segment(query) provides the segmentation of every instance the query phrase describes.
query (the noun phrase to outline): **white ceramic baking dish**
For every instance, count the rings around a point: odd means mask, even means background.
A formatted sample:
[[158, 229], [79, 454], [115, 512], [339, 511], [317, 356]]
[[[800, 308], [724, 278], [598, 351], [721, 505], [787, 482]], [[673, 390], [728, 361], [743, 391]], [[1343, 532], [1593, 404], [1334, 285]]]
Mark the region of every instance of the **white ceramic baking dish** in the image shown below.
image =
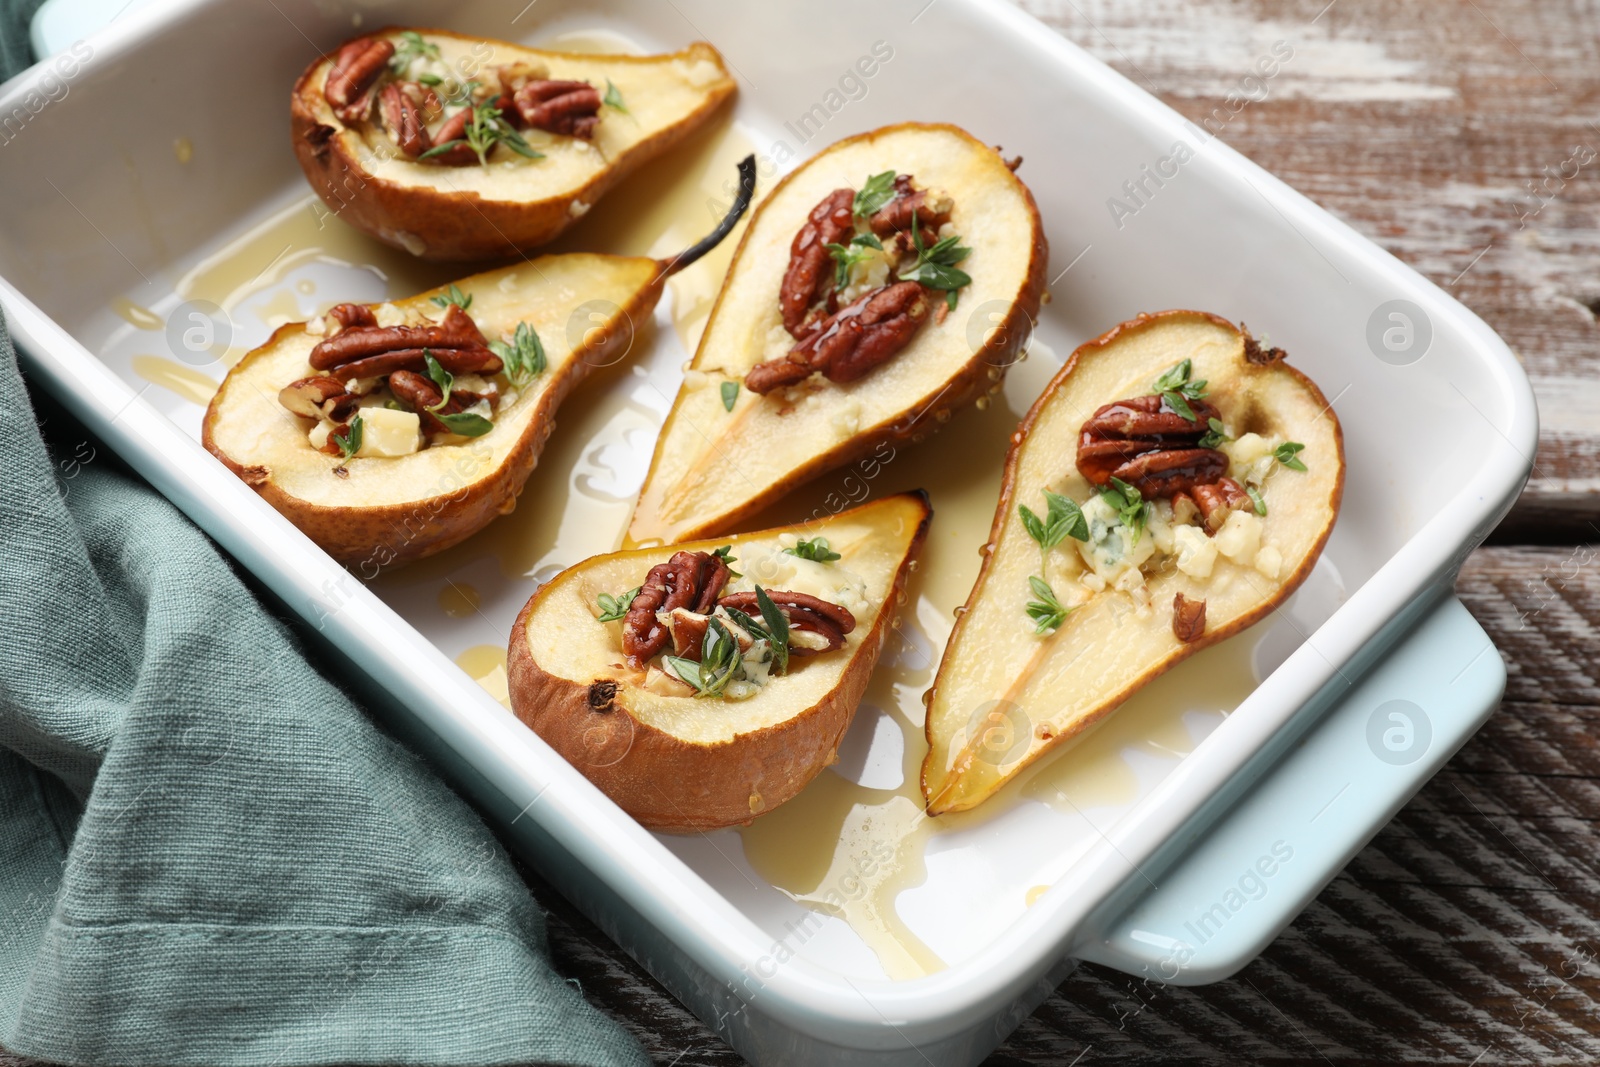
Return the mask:
[[[135, 10], [0, 90], [0, 296], [28, 371], [310, 624], [379, 708], [505, 826], [553, 883], [744, 1055], [759, 1063], [973, 1063], [999, 1042], [1081, 957], [1164, 982], [1209, 982], [1247, 963], [1484, 719], [1504, 684], [1500, 658], [1449, 592], [1459, 564], [1510, 505], [1531, 467], [1537, 421], [1530, 387], [1506, 346], [1460, 304], [1224, 145], [1226, 112], [1196, 127], [1012, 7], [982, 0], [749, 7], [715, 0], [430, 4], [310, 0], [175, 0]], [[617, 252], [703, 230], [709, 212], [695, 204], [747, 142], [763, 154], [764, 181], [838, 137], [903, 119], [954, 121], [1022, 156], [1052, 244], [1052, 293], [1030, 351], [994, 405], [873, 472], [843, 472], [812, 493], [844, 500], [925, 483], [938, 510], [925, 573], [881, 672], [889, 682], [859, 716], [835, 767], [795, 804], [828, 790], [885, 816], [858, 843], [890, 848], [921, 833], [888, 889], [870, 870], [829, 868], [808, 893], [780, 873], [832, 844], [734, 832], [669, 839], [644, 832], [524, 728], [456, 660], [494, 688], [493, 649], [533, 587], [617, 535], [686, 353], [679, 335], [714, 278], [677, 289], [620, 368], [598, 375], [570, 405], [517, 513], [442, 561], [368, 582], [339, 568], [197, 445], [205, 382], [222, 374], [216, 353], [260, 342], [274, 320], [304, 317], [336, 300], [401, 295], [423, 275], [344, 232], [314, 206], [287, 146], [287, 88], [310, 58], [357, 31], [390, 23], [432, 25], [520, 41], [674, 47], [703, 36], [722, 50], [741, 81], [735, 120], [611, 195], [566, 243]], [[1197, 307], [1249, 322], [1319, 382], [1343, 420], [1349, 463], [1344, 510], [1314, 579], [1267, 623], [1197, 658], [985, 818], [930, 836], [914, 814], [903, 772], [920, 758], [909, 717], [987, 528], [1004, 437], [1066, 351], [1126, 317], [1165, 307]], [[868, 882], [890, 906], [876, 926], [846, 904], [843, 918], [804, 905], [831, 887], [855, 902]], [[1293, 57], [1293, 41], [1270, 45], [1247, 75], [1269, 79]], [[640, 223], [655, 200], [694, 217]]]

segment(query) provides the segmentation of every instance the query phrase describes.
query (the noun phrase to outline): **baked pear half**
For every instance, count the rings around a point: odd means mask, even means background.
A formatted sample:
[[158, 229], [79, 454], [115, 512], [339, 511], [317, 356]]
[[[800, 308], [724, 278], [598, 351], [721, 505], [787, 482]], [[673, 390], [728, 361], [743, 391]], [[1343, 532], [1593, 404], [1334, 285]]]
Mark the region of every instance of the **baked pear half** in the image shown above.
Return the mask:
[[668, 544], [733, 528], [807, 480], [867, 454], [885, 441], [919, 440], [961, 406], [998, 386], [1036, 316], [1045, 284], [1047, 246], [1033, 197], [998, 151], [952, 125], [906, 123], [840, 141], [801, 166], [775, 187], [752, 216], [661, 434], [627, 535], [630, 544]]
[[687, 833], [746, 823], [788, 801], [832, 761], [889, 634], [914, 557], [925, 537], [931, 514], [925, 494], [909, 493], [883, 499], [812, 523], [700, 542], [598, 555], [563, 572], [528, 601], [513, 628], [508, 653], [509, 691], [514, 712], [621, 807], [650, 829]]
[[390, 28], [352, 40], [312, 63], [297, 80], [290, 100], [294, 150], [313, 188], [340, 218], [378, 239], [428, 260], [480, 260], [507, 256], [551, 241], [627, 174], [659, 155], [703, 124], [736, 89], [717, 49], [700, 41], [676, 53], [650, 56], [582, 55], [527, 49], [510, 43], [431, 29]]
[[625, 358], [634, 342], [636, 324], [649, 318], [669, 276], [700, 257], [726, 236], [749, 203], [756, 178], [753, 156], [740, 163], [740, 193], [720, 225], [706, 238], [669, 260], [582, 253], [543, 256], [388, 304], [340, 304], [316, 320], [286, 324], [232, 368], [211, 401], [201, 428], [203, 445], [337, 560], [372, 573], [448, 549], [512, 508], [554, 426], [554, 412], [573, 387], [595, 370]]
[[965, 810], [979, 804], [1036, 759], [1094, 726], [1145, 684], [1186, 657], [1261, 620], [1303, 583], [1320, 554], [1337, 517], [1345, 476], [1340, 423], [1316, 385], [1243, 329], [1210, 314], [1171, 310], [1126, 322], [1076, 350], [1027, 414], [1009, 451], [988, 554], [955, 626], [929, 694], [922, 784], [930, 814]]

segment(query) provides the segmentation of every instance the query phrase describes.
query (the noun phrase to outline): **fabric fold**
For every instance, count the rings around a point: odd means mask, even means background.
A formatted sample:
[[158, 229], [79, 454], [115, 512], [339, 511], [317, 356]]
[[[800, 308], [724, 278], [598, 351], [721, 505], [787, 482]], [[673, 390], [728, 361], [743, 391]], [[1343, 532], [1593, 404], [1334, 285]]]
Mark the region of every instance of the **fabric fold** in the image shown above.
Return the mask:
[[467, 805], [306, 662], [290, 632], [263, 610], [214, 546], [185, 517], [64, 421], [42, 439], [8, 339], [0, 323], [0, 613], [8, 628], [0, 663], [0, 912], [0, 1044], [17, 1053], [69, 1064], [578, 1064], [602, 1066], [648, 1062], [631, 1036], [588, 1004], [549, 964], [542, 915], [496, 840]]

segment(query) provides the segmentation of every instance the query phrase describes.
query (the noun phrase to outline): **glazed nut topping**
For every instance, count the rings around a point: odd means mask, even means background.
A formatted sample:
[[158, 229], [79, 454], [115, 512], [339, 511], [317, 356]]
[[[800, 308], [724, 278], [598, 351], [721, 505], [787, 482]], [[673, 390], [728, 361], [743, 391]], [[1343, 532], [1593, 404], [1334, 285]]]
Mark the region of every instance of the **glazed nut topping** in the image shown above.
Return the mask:
[[[451, 305], [440, 323], [428, 326], [379, 326], [375, 323], [350, 326], [314, 346], [308, 359], [312, 367], [345, 380], [389, 375], [397, 370], [426, 371], [424, 348], [450, 373], [498, 373], [503, 362], [490, 350], [484, 337], [470, 317], [459, 306]], [[333, 317], [340, 320], [337, 308]]]
[[370, 306], [354, 303], [343, 303], [333, 307], [328, 313], [342, 329], [350, 329], [356, 327], [369, 327], [378, 325], [375, 315]]
[[783, 386], [795, 384], [817, 371], [834, 382], [852, 382], [891, 358], [907, 345], [929, 313], [929, 291], [917, 282], [899, 282], [870, 292], [826, 319], [784, 358], [766, 361], [752, 368], [745, 380], [746, 388], [761, 395]]
[[458, 389], [453, 390], [447, 401], [432, 380], [424, 375], [408, 370], [398, 370], [389, 375], [388, 384], [396, 399], [418, 413], [424, 430], [430, 434], [449, 433], [449, 429], [437, 416], [458, 414], [483, 396]]
[[1208, 420], [1219, 416], [1218, 410], [1204, 399], [1189, 400], [1195, 420], [1165, 408], [1162, 395], [1150, 395], [1121, 400], [1100, 407], [1081, 428], [1077, 456], [1078, 470], [1096, 487], [1109, 485], [1113, 476], [1136, 487], [1146, 497], [1170, 496], [1219, 479], [1228, 471], [1228, 456], [1219, 450], [1198, 445], [1208, 428]]
[[631, 666], [640, 667], [664, 648], [670, 636], [666, 627], [657, 617], [658, 613], [686, 607], [698, 614], [708, 614], [715, 606], [717, 597], [729, 576], [728, 567], [716, 556], [706, 552], [679, 551], [668, 561], [651, 568], [623, 621], [623, 650]]
[[[937, 287], [946, 289], [952, 307], [955, 290], [971, 279], [949, 268], [968, 253], [952, 238], [940, 244], [939, 231], [950, 219], [955, 204], [948, 195], [917, 186], [911, 175], [887, 173], [873, 177], [860, 192], [846, 187], [833, 190], [813, 208], [791, 243], [789, 262], [780, 286], [778, 303], [783, 327], [797, 342], [786, 355], [757, 364], [746, 376], [745, 385], [758, 395], [799, 383], [817, 372], [838, 384], [853, 381], [890, 359], [908, 345], [933, 308]], [[875, 264], [882, 273], [882, 284], [856, 283], [858, 262]], [[945, 271], [938, 279], [919, 272], [924, 269]], [[945, 305], [934, 313], [942, 321]], [[862, 277], [879, 277], [868, 269]]]
[[[292, 414], [319, 422], [309, 435], [313, 448], [346, 459], [356, 454], [392, 457], [414, 451], [423, 444], [392, 409], [416, 415], [411, 425], [429, 435], [478, 435], [492, 428], [492, 422], [466, 410], [485, 401], [491, 414], [499, 397], [496, 386], [474, 383], [475, 390], [455, 387], [455, 374], [493, 375], [505, 366], [461, 304], [450, 302], [438, 324], [381, 326], [370, 306], [350, 303], [337, 305], [328, 312], [322, 328], [335, 330], [312, 347], [307, 360], [317, 373], [293, 382], [279, 391], [280, 404]], [[381, 402], [382, 411], [363, 406]]]
[[868, 224], [872, 232], [882, 238], [909, 232], [915, 220], [920, 229], [924, 244], [931, 244], [936, 240], [939, 228], [949, 221], [954, 205], [953, 199], [946, 194], [915, 187], [910, 175], [900, 174], [894, 180], [895, 198], [869, 217]]
[[[821, 640], [795, 645], [795, 653], [820, 653], [833, 651], [843, 646], [845, 636], [854, 630], [857, 621], [848, 609], [805, 593], [775, 589], [767, 594], [784, 614], [792, 630], [815, 635]], [[724, 608], [732, 608], [759, 618], [758, 597], [752, 591], [729, 594], [720, 598], [717, 604]]]
[[853, 189], [841, 188], [833, 191], [814, 208], [791, 244], [790, 261], [780, 288], [780, 307], [785, 328], [799, 341], [812, 331], [817, 313], [813, 305], [822, 305], [822, 314], [830, 314], [837, 309], [832, 259], [826, 245], [843, 243], [854, 236], [852, 204], [856, 194]]
[[608, 100], [589, 82], [550, 79], [542, 67], [526, 63], [502, 65], [461, 84], [424, 73], [418, 81], [409, 76], [415, 58], [439, 58], [438, 45], [411, 31], [404, 31], [402, 52], [391, 39], [370, 37], [348, 43], [340, 49], [324, 84], [323, 95], [340, 120], [352, 127], [374, 121], [373, 100], [377, 100], [377, 124], [409, 160], [448, 166], [466, 166], [487, 162], [489, 152], [502, 141], [524, 158], [540, 158], [517, 131], [535, 129], [579, 139], [593, 139], [601, 108]]
[[[649, 660], [672, 644], [673, 654], [699, 661], [701, 644], [712, 615], [719, 610], [739, 612], [758, 620], [762, 617], [757, 592], [721, 593], [732, 573], [718, 554], [686, 550], [675, 553], [667, 562], [652, 567], [623, 617], [622, 644], [629, 666], [641, 670]], [[840, 648], [857, 623], [852, 613], [845, 608], [805, 593], [772, 589], [765, 594], [784, 616], [794, 638], [793, 654], [819, 654]], [[742, 650], [751, 646], [750, 635], [735, 627], [731, 628]]]
[[427, 119], [423, 110], [424, 100], [419, 100], [421, 92], [407, 92], [401, 83], [391, 82], [383, 87], [379, 95], [380, 110], [385, 124], [393, 135], [403, 153], [412, 158], [418, 157], [432, 148], [432, 139], [427, 128]]
[[363, 121], [370, 112], [374, 87], [396, 51], [394, 44], [386, 39], [364, 38], [342, 46], [326, 81], [324, 91], [327, 101], [341, 120], [348, 123]]
[[1217, 534], [1231, 512], [1254, 507], [1247, 488], [1228, 475], [1230, 456], [1215, 446], [1224, 440], [1219, 409], [1205, 398], [1205, 381], [1191, 382], [1192, 366], [1186, 359], [1163, 375], [1156, 385], [1157, 393], [1112, 402], [1097, 409], [1080, 430], [1076, 461], [1077, 469], [1092, 484], [1103, 487], [1121, 482], [1133, 487], [1143, 498], [1169, 497], [1177, 510], [1192, 505], [1202, 517], [1207, 534]]
[[598, 115], [602, 102], [600, 92], [587, 82], [564, 80], [532, 80], [517, 89], [511, 99], [523, 125], [553, 133], [588, 139], [592, 137], [599, 120]]

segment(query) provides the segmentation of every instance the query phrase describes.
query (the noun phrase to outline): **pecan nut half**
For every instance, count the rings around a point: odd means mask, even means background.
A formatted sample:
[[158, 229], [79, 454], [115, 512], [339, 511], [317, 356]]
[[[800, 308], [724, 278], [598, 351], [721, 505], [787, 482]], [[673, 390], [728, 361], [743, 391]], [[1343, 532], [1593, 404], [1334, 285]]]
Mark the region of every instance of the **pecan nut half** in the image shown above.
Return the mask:
[[815, 206], [791, 243], [790, 260], [780, 287], [779, 303], [785, 329], [797, 339], [803, 339], [817, 323], [811, 313], [814, 304], [828, 302], [834, 295], [833, 283], [835, 274], [827, 244], [844, 242], [853, 237], [854, 229], [852, 210], [855, 192], [847, 187], [834, 190]]
[[389, 387], [397, 399], [417, 413], [425, 433], [437, 434], [454, 432], [437, 418], [437, 414], [456, 414], [479, 399], [477, 394], [453, 389], [449, 400], [440, 406], [443, 395], [431, 379], [415, 371], [402, 369], [392, 372], [388, 378]]
[[832, 381], [844, 383], [856, 380], [903, 350], [929, 315], [928, 290], [918, 282], [901, 281], [867, 293], [819, 324], [815, 330], [784, 357], [760, 363], [747, 372], [745, 386], [760, 395], [797, 382], [818, 371]]
[[1199, 442], [1208, 429], [1208, 420], [1219, 416], [1217, 408], [1202, 399], [1188, 401], [1196, 417], [1192, 420], [1163, 407], [1163, 397], [1152, 395], [1120, 400], [1097, 409], [1080, 431], [1076, 462], [1079, 471], [1093, 485], [1106, 486], [1115, 477], [1132, 485], [1147, 497], [1171, 496], [1217, 480], [1227, 473], [1229, 458], [1219, 450], [1200, 447]]
[[379, 95], [380, 111], [386, 125], [402, 152], [409, 157], [416, 158], [431, 148], [432, 144], [421, 109], [411, 100], [398, 83], [391, 83], [384, 86]]
[[1196, 486], [1186, 492], [1195, 504], [1205, 524], [1207, 531], [1214, 534], [1223, 524], [1232, 510], [1245, 510], [1253, 507], [1253, 502], [1244, 487], [1231, 477], [1220, 477], [1215, 482]]
[[462, 141], [437, 155], [429, 157], [429, 162], [450, 166], [476, 165], [479, 161], [477, 155], [471, 147], [463, 140], [467, 123], [472, 113], [472, 107], [463, 107], [444, 122], [437, 132], [431, 137], [435, 146], [441, 146], [454, 141]]
[[1205, 448], [1176, 448], [1147, 452], [1119, 465], [1112, 475], [1135, 487], [1146, 498], [1172, 497], [1180, 492], [1191, 491], [1213, 482], [1224, 475], [1228, 468], [1228, 457], [1218, 450]]
[[529, 81], [516, 90], [512, 96], [515, 112], [526, 126], [556, 134], [590, 139], [599, 121], [598, 114], [602, 101], [600, 93], [589, 82], [543, 79]]
[[[313, 369], [324, 370], [402, 349], [450, 349], [487, 348], [487, 341], [472, 319], [457, 305], [451, 304], [439, 324], [424, 326], [377, 326], [375, 322], [351, 326], [314, 346], [308, 357]], [[351, 305], [342, 305], [332, 313], [342, 322], [341, 310]]]
[[395, 51], [394, 43], [385, 39], [363, 38], [348, 43], [341, 48], [324, 84], [324, 97], [341, 120], [347, 123], [363, 121], [370, 111], [374, 86]]
[[763, 395], [783, 387], [797, 384], [811, 376], [813, 369], [809, 364], [784, 357], [763, 362], [750, 369], [744, 380], [745, 387], [755, 393]]
[[657, 617], [658, 612], [672, 612], [683, 607], [698, 614], [708, 614], [716, 607], [717, 597], [730, 576], [727, 566], [720, 558], [710, 553], [684, 550], [676, 553], [666, 562], [651, 568], [623, 619], [623, 650], [631, 667], [638, 668], [664, 648], [671, 632]]
[[328, 419], [333, 422], [344, 422], [354, 410], [359, 398], [347, 390], [346, 383], [334, 377], [318, 375], [300, 379], [284, 387], [279, 394], [280, 403], [293, 414], [312, 419]]
[[[857, 621], [848, 609], [805, 593], [782, 590], [767, 590], [768, 596], [784, 615], [791, 630], [815, 634], [826, 642], [825, 647], [810, 647], [794, 643], [791, 648], [792, 654], [819, 654], [836, 650], [843, 645], [845, 636], [854, 630]], [[751, 591], [734, 593], [721, 597], [718, 606], [736, 609], [760, 619], [760, 607], [756, 593]]]
[[344, 330], [359, 327], [376, 327], [377, 323], [374, 313], [370, 307], [363, 304], [344, 303], [333, 306], [328, 313]]
[[391, 350], [330, 368], [330, 374], [345, 381], [387, 376], [399, 371], [425, 372], [427, 368], [426, 357], [431, 356], [446, 370], [453, 374], [497, 374], [503, 367], [503, 361], [485, 346], [464, 346], [459, 348], [444, 348], [422, 347]]
[[909, 232], [915, 219], [924, 245], [931, 245], [936, 241], [939, 228], [949, 221], [954, 205], [949, 195], [914, 186], [911, 174], [898, 174], [894, 180], [895, 197], [871, 216], [867, 222], [873, 233], [882, 238]]

